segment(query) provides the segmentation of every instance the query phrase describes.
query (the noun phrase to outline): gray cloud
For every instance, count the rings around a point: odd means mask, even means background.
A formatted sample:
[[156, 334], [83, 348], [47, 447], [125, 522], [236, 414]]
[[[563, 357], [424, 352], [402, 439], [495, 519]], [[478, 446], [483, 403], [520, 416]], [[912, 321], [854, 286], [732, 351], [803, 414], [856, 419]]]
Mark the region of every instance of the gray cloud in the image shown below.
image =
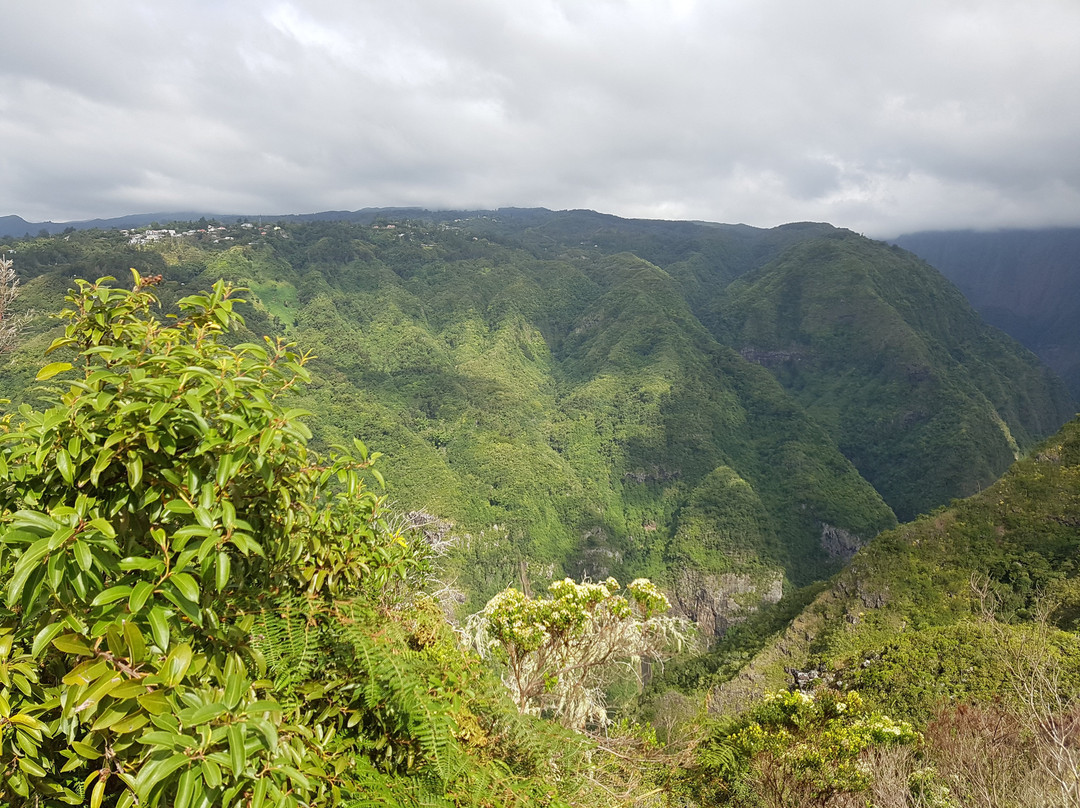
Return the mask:
[[145, 3], [105, 0], [92, 4], [70, 1], [23, 4], [6, 11], [4, 48], [0, 53], [0, 212], [62, 220], [153, 210], [200, 209], [270, 214], [377, 205], [590, 207], [620, 215], [706, 219], [769, 226], [791, 220], [824, 220], [879, 236], [930, 227], [1080, 224], [1080, 6], [1072, 0], [969, 0], [965, 2], [829, 0], [590, 0], [441, 0]]

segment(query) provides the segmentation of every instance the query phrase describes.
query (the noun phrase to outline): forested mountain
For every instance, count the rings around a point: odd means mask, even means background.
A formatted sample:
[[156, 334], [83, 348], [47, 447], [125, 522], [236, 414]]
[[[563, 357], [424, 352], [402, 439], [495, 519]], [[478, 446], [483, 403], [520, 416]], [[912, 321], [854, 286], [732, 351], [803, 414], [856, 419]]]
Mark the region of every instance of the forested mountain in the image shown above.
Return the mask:
[[[511, 581], [646, 574], [663, 581], [686, 612], [717, 631], [762, 600], [775, 600], [786, 584], [805, 585], [835, 570], [864, 541], [894, 522], [893, 509], [908, 516], [990, 483], [1033, 439], [1047, 433], [1071, 413], [1060, 387], [1017, 345], [982, 325], [947, 282], [908, 256], [828, 225], [792, 225], [770, 230], [686, 222], [639, 222], [586, 212], [505, 211], [392, 219], [361, 211], [363, 221], [185, 226], [156, 235], [89, 230], [13, 245], [27, 285], [23, 301], [41, 311], [55, 310], [72, 277], [123, 276], [129, 266], [164, 277], [159, 289], [166, 302], [221, 278], [250, 287], [249, 330], [286, 337], [314, 354], [314, 383], [301, 401], [315, 413], [315, 438], [324, 445], [358, 436], [385, 453], [392, 496], [403, 506], [454, 524], [456, 587], [475, 606]], [[44, 336], [26, 343], [16, 367], [40, 350]], [[5, 383], [14, 392], [27, 378], [12, 372]]]
[[[1, 377], [0, 472], [5, 527], [0, 534], [0, 806], [35, 795], [105, 806], [139, 804], [502, 805], [851, 805], [1078, 804], [1076, 743], [1080, 420], [1036, 444], [1072, 414], [1064, 388], [1028, 351], [982, 322], [953, 286], [912, 254], [818, 223], [766, 229], [687, 222], [635, 222], [588, 212], [511, 210], [481, 213], [363, 212], [307, 222], [197, 222], [123, 232], [87, 229], [0, 245], [17, 263], [28, 321]], [[710, 652], [659, 665], [689, 638], [685, 616], [695, 621]], [[895, 517], [941, 507], [899, 528]], [[74, 284], [63, 321], [50, 319]], [[452, 632], [442, 609], [466, 619]]]
[[959, 497], [976, 491], [994, 477], [1038, 437], [1052, 431], [1068, 411], [1067, 394], [1008, 337], [983, 323], [957, 290], [928, 265], [905, 252], [884, 250], [879, 244], [841, 233], [792, 247], [778, 259], [732, 283], [715, 306], [714, 321], [747, 358], [765, 364], [818, 422], [825, 426], [845, 454], [905, 521], [941, 503], [941, 491]]
[[[674, 670], [656, 692], [676, 681], [692, 693], [712, 683], [709, 705], [716, 716], [728, 715], [749, 704], [752, 720], [722, 721], [702, 748], [691, 783], [719, 804], [753, 805], [753, 799], [742, 802], [722, 752], [748, 756], [757, 797], [772, 806], [797, 804], [795, 795], [815, 795], [825, 805], [845, 805], [838, 793], [847, 789], [863, 793], [867, 805], [1016, 806], [1077, 805], [1080, 801], [1080, 750], [1076, 745], [1076, 713], [1080, 698], [1080, 445], [1080, 419], [1076, 419], [1017, 463], [992, 487], [881, 535], [857, 554], [848, 567], [786, 624], [762, 623], [755, 632], [734, 632], [712, 655]], [[916, 727], [918, 748], [847, 757], [837, 739], [859, 737], [836, 719], [841, 709], [877, 710], [902, 724], [878, 723], [898, 741]], [[768, 631], [775, 631], [745, 665], [745, 655]], [[790, 691], [789, 695], [758, 701], [764, 693]], [[844, 767], [857, 759], [860, 778]]]
[[1075, 326], [1080, 320], [1080, 230], [1072, 227], [1041, 230], [959, 231], [920, 232], [897, 237], [896, 243], [928, 261], [953, 282], [987, 321], [1010, 334], [1034, 352], [1066, 381], [1074, 396], [1080, 396], [1080, 330]]
[[[1080, 418], [1076, 418], [1021, 460], [987, 490], [884, 533], [862, 550], [741, 678], [744, 682], [763, 672], [777, 685], [791, 676], [787, 671], [813, 669], [852, 679], [849, 686], [871, 689], [893, 709], [926, 715], [942, 696], [961, 700], [974, 696], [994, 696], [1002, 680], [993, 670], [1005, 660], [995, 659], [994, 646], [998, 639], [978, 631], [978, 623], [992, 612], [1000, 621], [1022, 627], [1041, 615], [1057, 628], [1075, 632], [1080, 625], [1080, 528]], [[930, 662], [938, 668], [919, 669]]]

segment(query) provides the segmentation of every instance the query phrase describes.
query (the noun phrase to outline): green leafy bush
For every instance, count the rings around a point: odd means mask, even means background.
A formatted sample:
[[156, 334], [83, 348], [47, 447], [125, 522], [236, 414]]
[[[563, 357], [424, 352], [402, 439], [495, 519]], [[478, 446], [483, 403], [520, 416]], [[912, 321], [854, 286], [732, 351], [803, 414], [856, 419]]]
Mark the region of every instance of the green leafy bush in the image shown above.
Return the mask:
[[690, 793], [707, 803], [747, 806], [827, 805], [837, 795], [868, 792], [873, 780], [864, 758], [875, 748], [917, 745], [921, 736], [906, 722], [898, 722], [867, 707], [858, 693], [823, 690], [811, 695], [798, 691], [769, 694], [740, 717], [715, 730], [697, 750], [697, 764], [684, 779]]
[[[184, 298], [172, 322], [155, 317], [154, 281], [136, 275], [133, 291], [83, 282], [68, 298], [65, 333], [51, 349], [74, 352], [78, 375], [47, 393], [52, 406], [39, 412], [24, 406], [6, 418], [0, 442], [0, 581], [0, 805], [39, 803], [131, 806], [294, 805], [472, 803], [482, 791], [491, 805], [552, 801], [554, 789], [516, 773], [497, 758], [531, 759], [496, 726], [512, 710], [490, 694], [495, 683], [457, 649], [447, 629], [403, 594], [424, 561], [412, 537], [393, 528], [383, 501], [364, 484], [376, 458], [361, 443], [320, 456], [308, 449], [302, 410], [284, 406], [292, 388], [307, 379], [306, 358], [280, 342], [228, 346], [220, 338], [238, 321], [235, 292], [219, 281], [210, 293]], [[75, 369], [72, 362], [57, 361], [37, 374], [43, 382]]]

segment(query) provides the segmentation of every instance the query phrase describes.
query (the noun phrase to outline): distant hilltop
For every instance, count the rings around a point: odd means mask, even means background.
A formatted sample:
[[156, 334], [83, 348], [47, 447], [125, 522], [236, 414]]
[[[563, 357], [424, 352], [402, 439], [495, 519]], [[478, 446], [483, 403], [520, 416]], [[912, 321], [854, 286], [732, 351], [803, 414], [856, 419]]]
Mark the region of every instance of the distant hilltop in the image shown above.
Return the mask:
[[[431, 212], [417, 207], [390, 207], [386, 208], [367, 208], [355, 211], [328, 211], [305, 214], [258, 215], [254, 214], [224, 214], [201, 211], [162, 212], [126, 215], [118, 217], [62, 222], [30, 222], [17, 215], [0, 216], [0, 237], [19, 237], [58, 234], [70, 229], [79, 230], [98, 228], [105, 229], [124, 229], [144, 227], [156, 224], [163, 227], [168, 224], [179, 222], [215, 221], [221, 223], [232, 223], [244, 221], [260, 222], [336, 220], [365, 222], [388, 216], [407, 218]], [[439, 215], [460, 215], [462, 211], [440, 211]]]

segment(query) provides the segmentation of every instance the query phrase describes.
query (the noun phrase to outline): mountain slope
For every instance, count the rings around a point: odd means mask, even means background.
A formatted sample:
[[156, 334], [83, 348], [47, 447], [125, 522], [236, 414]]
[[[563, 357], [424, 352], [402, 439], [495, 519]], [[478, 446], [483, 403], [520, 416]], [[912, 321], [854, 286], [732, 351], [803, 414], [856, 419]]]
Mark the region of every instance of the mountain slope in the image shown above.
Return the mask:
[[[895, 473], [897, 487], [911, 486], [923, 494], [910, 508], [935, 506], [1004, 468], [1014, 455], [998, 436], [1012, 433], [1019, 447], [1065, 418], [1032, 358], [977, 327], [977, 318], [931, 273], [899, 263], [889, 248], [822, 224], [797, 224], [769, 230], [691, 222], [640, 222], [581, 211], [514, 210], [471, 214], [404, 212], [392, 222], [377, 212], [358, 212], [366, 221], [196, 226], [194, 234], [133, 245], [117, 231], [83, 231], [17, 244], [26, 302], [41, 311], [55, 310], [72, 276], [163, 274], [160, 292], [167, 302], [221, 278], [250, 287], [249, 336], [282, 335], [313, 352], [314, 383], [301, 402], [317, 414], [314, 429], [321, 444], [361, 439], [385, 454], [391, 496], [402, 506], [452, 522], [461, 541], [448, 570], [471, 607], [511, 582], [533, 586], [562, 575], [661, 577], [684, 610], [718, 630], [784, 590], [834, 572], [861, 542], [895, 521], [888, 506], [852, 465], [881, 448], [883, 458], [901, 457], [912, 440], [902, 420], [891, 430], [860, 419], [859, 394], [871, 414], [912, 412], [938, 387], [945, 413], [921, 439], [924, 452]], [[805, 371], [801, 388], [754, 352], [785, 351], [805, 331], [822, 367]], [[904, 387], [882, 371], [870, 346], [891, 340], [897, 345], [889, 372], [913, 362], [928, 384]], [[851, 289], [875, 314], [854, 325], [837, 320], [836, 292]], [[29, 380], [29, 355], [48, 340], [44, 333], [15, 360], [2, 384], [15, 397]], [[960, 473], [932, 475], [951, 463]]]
[[[999, 481], [981, 493], [885, 533], [861, 551], [849, 566], [734, 680], [724, 687], [729, 694], [777, 686], [789, 680], [789, 671], [814, 669], [829, 679], [864, 688], [896, 711], [927, 716], [941, 698], [994, 698], [1001, 695], [1002, 635], [989, 630], [979, 617], [992, 605], [998, 619], [1020, 629], [1048, 606], [1051, 624], [1075, 633], [1080, 615], [1080, 567], [1080, 421], [1078, 417], [1010, 469]], [[1066, 686], [1080, 687], [1074, 656]]]
[[[834, 571], [861, 542], [896, 522], [890, 510], [821, 429], [769, 374], [717, 342], [695, 317], [677, 280], [654, 264], [630, 253], [545, 257], [453, 227], [416, 222], [363, 225], [329, 222], [258, 229], [238, 226], [201, 237], [168, 239], [134, 250], [122, 237], [89, 231], [19, 246], [20, 270], [32, 275], [25, 292], [39, 310], [50, 309], [72, 275], [92, 275], [127, 264], [164, 277], [158, 289], [166, 301], [222, 278], [249, 287], [253, 304], [244, 311], [252, 335], [285, 335], [316, 355], [311, 365], [315, 381], [300, 402], [318, 414], [312, 425], [319, 443], [347, 442], [357, 436], [384, 454], [391, 496], [407, 510], [423, 511], [453, 523], [462, 542], [448, 565], [472, 608], [511, 582], [536, 586], [561, 575], [629, 578], [644, 574], [664, 580], [690, 614], [707, 614], [716, 630], [792, 584], [801, 585]], [[716, 505], [732, 487], [745, 492], [752, 511]]]
[[866, 478], [882, 493], [901, 519], [910, 519], [940, 503], [944, 491], [951, 497], [967, 495], [992, 482], [1024, 449], [1052, 430], [1070, 414], [1068, 393], [1006, 336], [983, 323], [955, 288], [924, 262], [843, 231], [790, 248], [776, 260], [730, 284], [716, 308], [716, 326], [744, 356], [767, 367], [827, 430]]
[[1061, 228], [1046, 230], [1016, 230], [987, 232], [959, 231], [924, 232], [899, 236], [896, 243], [920, 256], [937, 268], [958, 287], [987, 321], [1007, 332], [1034, 352], [1066, 381], [1075, 397], [1080, 397], [1080, 339], [1076, 325], [1080, 318], [1080, 228]]
[[503, 211], [461, 221], [464, 228], [498, 236], [503, 242], [583, 260], [629, 244], [677, 281], [691, 310], [717, 339], [741, 352], [744, 357], [768, 368], [824, 427], [903, 519], [990, 484], [1024, 450], [1056, 428], [1075, 412], [1067, 390], [1024, 349], [980, 321], [963, 298], [938, 272], [899, 250], [822, 223], [797, 223], [769, 229], [687, 222], [638, 222], [587, 212]]

